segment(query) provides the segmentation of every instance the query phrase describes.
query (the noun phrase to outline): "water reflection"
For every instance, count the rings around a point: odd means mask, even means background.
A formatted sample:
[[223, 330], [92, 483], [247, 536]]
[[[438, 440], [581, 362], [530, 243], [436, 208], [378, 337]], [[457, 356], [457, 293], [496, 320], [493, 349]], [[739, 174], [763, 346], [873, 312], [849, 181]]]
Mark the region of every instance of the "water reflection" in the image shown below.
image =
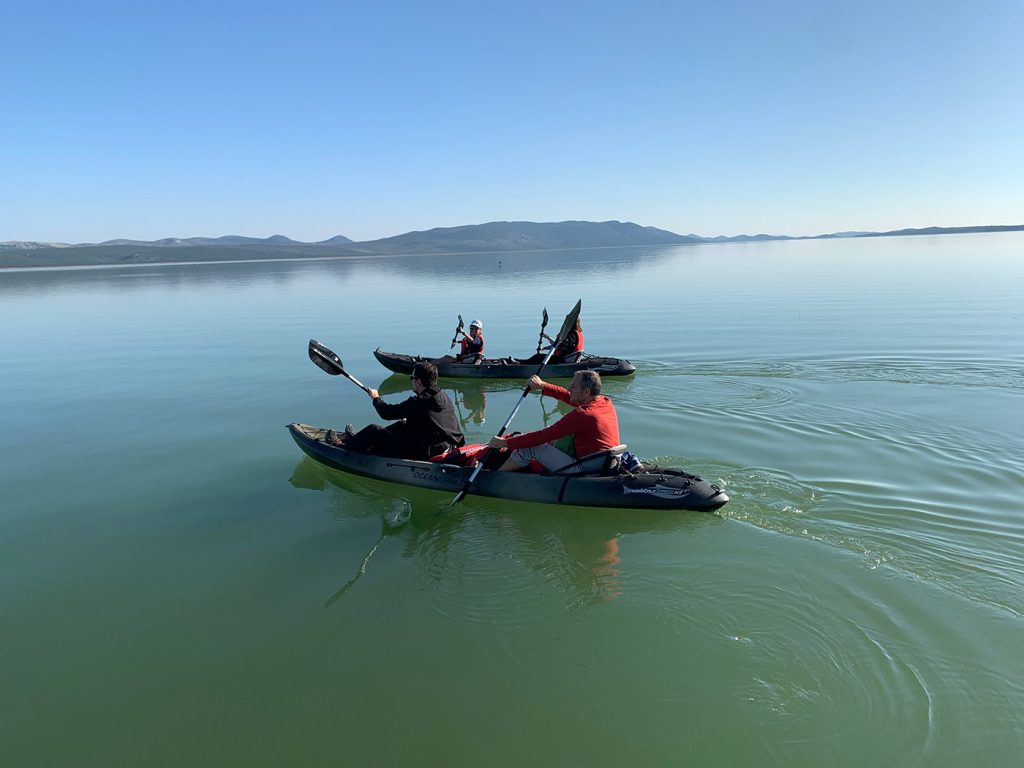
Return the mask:
[[[479, 426], [486, 423], [487, 392], [511, 391], [518, 388], [516, 384], [508, 381], [462, 380], [445, 378], [440, 381], [441, 388], [447, 392], [455, 407], [461, 425], [465, 430], [473, 425]], [[377, 389], [382, 397], [399, 394], [412, 395], [409, 378], [406, 374], [394, 374], [383, 380]]]
[[[413, 552], [423, 581], [431, 587], [431, 596], [438, 611], [457, 620], [508, 627], [531, 625], [559, 619], [563, 614], [620, 598], [642, 566], [630, 559], [630, 539], [647, 534], [663, 535], [715, 521], [707, 516], [643, 510], [617, 510], [525, 504], [472, 498], [462, 504], [469, 506], [440, 521], [437, 531], [418, 531], [420, 541]], [[539, 590], [538, 583], [552, 588]]]
[[[615, 510], [527, 504], [472, 497], [455, 509], [439, 515], [449, 497], [433, 491], [382, 483], [329, 469], [304, 456], [291, 475], [293, 486], [320, 491], [331, 485], [358, 497], [359, 504], [341, 503], [333, 506], [335, 516], [359, 518], [380, 515], [381, 531], [353, 573], [324, 603], [327, 608], [351, 591], [368, 570], [375, 552], [391, 537], [401, 540], [402, 556], [412, 561], [442, 613], [464, 620], [513, 626], [540, 621], [546, 615], [614, 600], [622, 595], [629, 568], [622, 541], [636, 535], [669, 533], [717, 520], [711, 516], [653, 510]], [[551, 601], [538, 596], [537, 579], [553, 586], [565, 600]]]
[[335, 508], [335, 517], [363, 517], [378, 514], [381, 522], [380, 534], [362, 559], [353, 576], [325, 601], [324, 607], [328, 608], [351, 590], [366, 573], [371, 559], [388, 535], [397, 533], [410, 521], [413, 507], [411, 501], [399, 495], [384, 495], [375, 490], [372, 483], [350, 476], [356, 487], [335, 482], [337, 473], [304, 456], [293, 471], [290, 481], [294, 487], [320, 491], [330, 484], [359, 493], [364, 504], [353, 506], [344, 503]]
[[23, 294], [37, 295], [71, 290], [80, 291], [112, 290], [120, 293], [151, 289], [174, 290], [261, 284], [282, 284], [296, 279], [345, 280], [356, 271], [367, 268], [366, 259], [332, 259], [325, 261], [302, 261], [294, 260], [226, 263], [222, 262], [179, 264], [117, 265], [35, 269], [0, 269], [0, 296]]
[[[114, 259], [91, 248], [57, 249], [48, 257], [43, 248], [24, 261], [9, 253], [0, 255], [0, 295], [12, 291], [51, 291], [65, 287], [99, 286], [122, 289], [136, 281], [174, 287], [184, 284], [236, 283], [241, 279], [289, 279], [313, 275], [335, 278], [357, 271], [369, 271], [414, 279], [444, 281], [457, 276], [460, 281], [492, 287], [496, 278], [504, 281], [514, 277], [564, 274], [574, 277], [593, 270], [606, 274], [631, 274], [639, 265], [656, 262], [690, 250], [697, 252], [706, 246], [678, 245], [561, 250], [530, 252], [412, 255], [340, 253], [336, 250], [308, 247], [295, 251], [255, 247], [184, 248], [144, 252], [154, 262], [133, 264], [131, 258]], [[60, 263], [73, 255], [79, 258], [109, 260], [106, 264], [70, 267]], [[154, 259], [169, 255], [184, 260], [179, 263], [158, 263]], [[27, 266], [40, 258], [50, 258], [51, 267]], [[125, 246], [125, 255], [130, 258], [137, 249]]]
[[328, 598], [323, 607], [327, 608], [350, 591], [366, 572], [370, 560], [388, 533], [397, 531], [409, 521], [411, 514], [411, 507], [409, 502], [397, 496], [381, 515], [381, 530], [379, 536], [362, 560], [354, 576], [347, 581], [343, 586]]

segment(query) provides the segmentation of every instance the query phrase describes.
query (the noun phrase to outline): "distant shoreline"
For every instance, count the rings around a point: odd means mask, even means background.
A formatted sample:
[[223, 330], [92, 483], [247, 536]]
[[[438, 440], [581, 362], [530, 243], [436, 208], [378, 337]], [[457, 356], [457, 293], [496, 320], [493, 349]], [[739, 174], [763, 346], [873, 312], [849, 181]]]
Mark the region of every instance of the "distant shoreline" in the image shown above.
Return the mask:
[[243, 243], [217, 244], [217, 239], [193, 238], [203, 244], [193, 244], [186, 240], [148, 242], [87, 245], [64, 245], [0, 243], [0, 270], [16, 271], [27, 270], [96, 268], [326, 260], [529, 253], [569, 250], [750, 243], [825, 239], [848, 240], [865, 238], [999, 233], [1024, 231], [1024, 225], [989, 225], [965, 227], [935, 227], [884, 232], [848, 232], [810, 236], [754, 235], [707, 237], [675, 234], [664, 230], [617, 222], [566, 222], [547, 224], [524, 222], [497, 222], [489, 224], [415, 232], [375, 241], [304, 243], [289, 241], [283, 245], [280, 235], [263, 241], [251, 238], [223, 238], [219, 240], [247, 240]]

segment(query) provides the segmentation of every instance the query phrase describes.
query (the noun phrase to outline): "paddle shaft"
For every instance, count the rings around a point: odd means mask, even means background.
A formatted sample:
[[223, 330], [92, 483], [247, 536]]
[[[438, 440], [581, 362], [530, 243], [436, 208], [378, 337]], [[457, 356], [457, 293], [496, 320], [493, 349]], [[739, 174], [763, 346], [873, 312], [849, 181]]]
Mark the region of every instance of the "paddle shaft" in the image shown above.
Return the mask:
[[[557, 345], [575, 324], [581, 307], [581, 300], [566, 318], [556, 340], [543, 359], [534, 375], [538, 377], [555, 352]], [[463, 487], [450, 503], [449, 507], [456, 505], [466, 496], [484, 465], [485, 461], [491, 450], [489, 444], [481, 454], [475, 467]], [[498, 432], [496, 437], [502, 437], [530, 391], [529, 384], [526, 384], [512, 411]]]
[[[453, 506], [461, 501], [465, 496], [483, 467], [486, 459], [492, 449], [489, 444], [481, 454], [473, 471], [460, 492], [452, 501], [449, 506]], [[502, 437], [530, 391], [528, 383], [524, 388], [512, 411], [497, 433], [496, 437]], [[553, 354], [554, 349], [550, 349], [539, 367], [535, 375], [539, 375]]]
[[[530, 392], [529, 384], [524, 386], [520, 397], [517, 401], [515, 406], [510, 414], [496, 435], [498, 437], [502, 437], [525, 399]], [[548, 363], [554, 352], [554, 348], [547, 353], [534, 375], [539, 376], [545, 365]]]
[[340, 372], [343, 376], [351, 381], [363, 390], [369, 395], [371, 392], [370, 388], [365, 385], [353, 376], [343, 369]]

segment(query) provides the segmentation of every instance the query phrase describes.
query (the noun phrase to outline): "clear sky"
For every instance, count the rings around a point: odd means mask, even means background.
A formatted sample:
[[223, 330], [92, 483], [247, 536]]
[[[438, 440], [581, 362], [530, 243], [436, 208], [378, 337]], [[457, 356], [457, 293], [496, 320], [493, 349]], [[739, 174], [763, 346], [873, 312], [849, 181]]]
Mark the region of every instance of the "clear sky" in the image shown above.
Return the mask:
[[1024, 223], [1024, 1], [870, 0], [841, 3], [826, 0], [543, 2], [341, 0], [57, 2], [4, 2], [0, 19], [0, 240], [86, 241], [235, 234], [321, 240], [341, 233], [358, 241], [436, 227], [504, 220], [620, 220], [702, 235], [770, 233], [795, 235], [907, 227]]

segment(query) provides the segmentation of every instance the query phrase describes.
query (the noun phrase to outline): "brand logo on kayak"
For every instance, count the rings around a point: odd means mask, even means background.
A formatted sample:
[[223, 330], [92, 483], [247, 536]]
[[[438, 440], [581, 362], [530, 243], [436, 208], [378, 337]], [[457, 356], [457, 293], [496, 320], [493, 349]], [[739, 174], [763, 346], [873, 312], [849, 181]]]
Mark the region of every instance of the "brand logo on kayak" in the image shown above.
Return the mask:
[[664, 498], [675, 498], [688, 494], [688, 489], [681, 489], [660, 485], [656, 485], [652, 487], [634, 488], [623, 487], [623, 495], [636, 494], [646, 494]]

